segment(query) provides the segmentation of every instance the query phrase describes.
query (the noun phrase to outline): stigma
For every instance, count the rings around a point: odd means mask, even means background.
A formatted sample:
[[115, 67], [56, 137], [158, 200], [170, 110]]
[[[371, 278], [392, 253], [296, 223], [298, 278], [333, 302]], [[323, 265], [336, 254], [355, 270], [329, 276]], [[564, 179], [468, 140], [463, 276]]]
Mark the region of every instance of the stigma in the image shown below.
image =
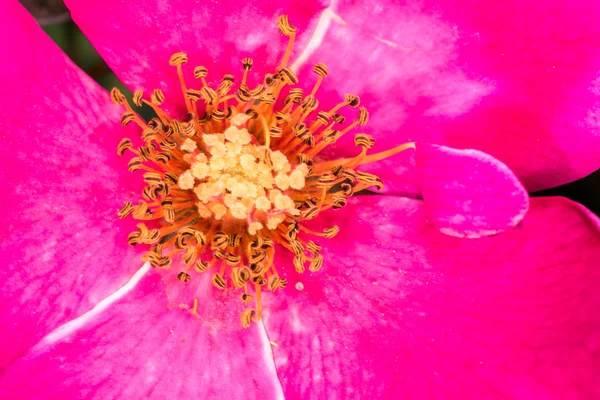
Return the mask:
[[[198, 274], [210, 274], [214, 290], [236, 290], [247, 307], [240, 315], [241, 325], [246, 328], [261, 319], [262, 307], [261, 291], [285, 289], [287, 282], [277, 271], [288, 266], [275, 266], [275, 251], [293, 252], [293, 268], [300, 274], [319, 271], [325, 263], [318, 238], [331, 239], [339, 233], [336, 224], [318, 233], [304, 226], [305, 221], [315, 219], [324, 211], [344, 207], [353, 194], [370, 188], [381, 189], [384, 183], [376, 176], [357, 169], [360, 165], [390, 156], [413, 146], [409, 143], [381, 153], [367, 154], [374, 145], [373, 137], [364, 133], [354, 133], [354, 144], [358, 147], [356, 156], [342, 159], [322, 160], [323, 150], [354, 130], [367, 125], [369, 114], [356, 95], [349, 94], [331, 109], [320, 109], [317, 92], [329, 69], [323, 64], [314, 65], [316, 81], [310, 90], [299, 89], [297, 74], [287, 66], [297, 32], [284, 15], [278, 18], [279, 30], [289, 41], [279, 66], [260, 83], [252, 84], [247, 80], [254, 61], [248, 57], [241, 60], [243, 75], [237, 88], [233, 75], [224, 75], [216, 88], [209, 86], [206, 79], [208, 71], [203, 65], [193, 68], [197, 84], [189, 87], [182, 74], [189, 57], [183, 52], [173, 54], [169, 61], [178, 75], [188, 117], [181, 120], [172, 117], [160, 107], [166, 98], [160, 89], [154, 90], [147, 99], [140, 90], [134, 92], [132, 102], [136, 107], [149, 106], [155, 115], [147, 121], [140, 116], [121, 92], [116, 88], [111, 91], [112, 102], [125, 106], [121, 124], [136, 123], [141, 131], [140, 147], [126, 137], [118, 144], [118, 155], [128, 152], [133, 155], [128, 164], [129, 171], [141, 171], [146, 184], [136, 205], [128, 201], [118, 213], [119, 218], [132, 217], [140, 222], [128, 238], [129, 245], [145, 244], [151, 246], [142, 259], [158, 269], [173, 269], [181, 285], [187, 285]], [[349, 123], [339, 111], [344, 108], [354, 109], [355, 119]], [[194, 300], [193, 313], [198, 309], [198, 301]]]

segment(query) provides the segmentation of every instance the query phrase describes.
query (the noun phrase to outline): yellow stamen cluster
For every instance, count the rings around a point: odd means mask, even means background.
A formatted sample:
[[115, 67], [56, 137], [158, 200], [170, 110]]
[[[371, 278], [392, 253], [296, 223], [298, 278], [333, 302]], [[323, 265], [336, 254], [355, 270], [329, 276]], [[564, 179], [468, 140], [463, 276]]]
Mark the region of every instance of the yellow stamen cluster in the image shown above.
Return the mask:
[[300, 213], [291, 197], [285, 194], [288, 189], [303, 190], [309, 169], [306, 163], [292, 166], [285, 155], [279, 150], [274, 151], [264, 146], [252, 144], [252, 136], [244, 126], [250, 118], [247, 114], [239, 114], [231, 119], [230, 126], [222, 133], [208, 134], [202, 135], [201, 150], [196, 142], [187, 138], [180, 147], [185, 154], [184, 159], [190, 164], [190, 168], [178, 177], [178, 188], [185, 190], [193, 190], [199, 200], [197, 206], [199, 215], [203, 218], [213, 218], [220, 220], [226, 216], [236, 219], [248, 221], [247, 231], [253, 236], [266, 225], [270, 229], [274, 229], [285, 220], [285, 213], [296, 216]]
[[[323, 265], [320, 244], [302, 238], [303, 234], [331, 238], [339, 232], [337, 225], [318, 233], [302, 226], [302, 221], [312, 219], [324, 210], [342, 208], [353, 193], [371, 187], [382, 188], [382, 182], [376, 176], [355, 170], [359, 165], [387, 157], [413, 146], [408, 144], [382, 153], [367, 155], [374, 142], [371, 136], [362, 133], [355, 135], [355, 143], [361, 150], [357, 157], [320, 162], [315, 158], [326, 147], [354, 128], [367, 124], [368, 113], [357, 96], [347, 95], [343, 102], [328, 110], [320, 110], [316, 92], [328, 71], [325, 65], [317, 64], [313, 69], [318, 78], [310, 93], [293, 87], [298, 81], [296, 74], [287, 66], [295, 36], [295, 29], [283, 15], [278, 22], [281, 33], [289, 37], [287, 49], [275, 73], [266, 76], [264, 82], [250, 89], [247, 79], [254, 62], [249, 58], [241, 60], [244, 71], [241, 83], [233, 93], [234, 77], [226, 74], [215, 89], [206, 82], [207, 69], [201, 66], [194, 68], [194, 76], [201, 81], [201, 88], [188, 88], [181, 69], [188, 59], [185, 53], [175, 53], [169, 61], [177, 70], [188, 114], [185, 120], [174, 119], [160, 107], [166, 98], [160, 89], [154, 90], [147, 101], [142, 91], [135, 91], [132, 102], [137, 106], [147, 105], [154, 110], [157, 116], [145, 122], [116, 88], [111, 93], [112, 101], [125, 107], [121, 123], [137, 123], [141, 129], [142, 144], [137, 148], [129, 137], [122, 140], [117, 150], [121, 156], [126, 150], [135, 154], [129, 163], [129, 171], [142, 170], [146, 186], [137, 206], [129, 202], [117, 213], [121, 219], [131, 215], [140, 221], [155, 221], [152, 230], [143, 223], [128, 238], [130, 245], [149, 244], [153, 247], [143, 258], [156, 268], [176, 268], [178, 280], [186, 284], [193, 279], [191, 273], [212, 273], [211, 281], [217, 289], [236, 288], [240, 290], [242, 303], [255, 302], [256, 306], [247, 309], [240, 315], [243, 327], [260, 319], [262, 310], [261, 291], [283, 289], [287, 283], [279, 274], [274, 261], [275, 243], [294, 254], [294, 267], [297, 272], [318, 271]], [[339, 111], [343, 107], [358, 108], [358, 118], [347, 125]], [[194, 300], [193, 312], [197, 311], [198, 301]], [[182, 262], [173, 264], [175, 257]]]

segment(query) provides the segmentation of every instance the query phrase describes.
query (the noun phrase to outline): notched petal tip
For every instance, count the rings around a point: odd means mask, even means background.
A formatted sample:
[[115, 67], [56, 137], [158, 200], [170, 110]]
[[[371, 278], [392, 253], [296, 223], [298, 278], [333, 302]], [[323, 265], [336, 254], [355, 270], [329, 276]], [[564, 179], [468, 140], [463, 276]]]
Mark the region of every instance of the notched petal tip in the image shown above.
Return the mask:
[[496, 234], [516, 226], [521, 222], [529, 208], [529, 197], [526, 190], [512, 171], [505, 165], [491, 156], [480, 151], [470, 149], [460, 150], [442, 146], [419, 143], [416, 148], [416, 160], [418, 180], [422, 195], [440, 231], [448, 235], [459, 237], [475, 238]]

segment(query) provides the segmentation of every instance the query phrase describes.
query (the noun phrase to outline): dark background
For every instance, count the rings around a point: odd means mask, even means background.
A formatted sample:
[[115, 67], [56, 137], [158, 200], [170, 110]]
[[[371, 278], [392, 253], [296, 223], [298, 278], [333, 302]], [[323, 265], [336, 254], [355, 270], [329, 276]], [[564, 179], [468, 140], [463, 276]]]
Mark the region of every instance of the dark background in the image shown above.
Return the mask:
[[[102, 86], [109, 90], [117, 85], [125, 95], [131, 95], [97, 53], [89, 42], [77, 27], [70, 19], [68, 11], [64, 6], [61, 0], [20, 0], [35, 17], [49, 35], [63, 50], [70, 58]], [[577, 181], [554, 188], [532, 193], [531, 197], [542, 196], [564, 196], [582, 204], [600, 216], [600, 169], [595, 172]]]

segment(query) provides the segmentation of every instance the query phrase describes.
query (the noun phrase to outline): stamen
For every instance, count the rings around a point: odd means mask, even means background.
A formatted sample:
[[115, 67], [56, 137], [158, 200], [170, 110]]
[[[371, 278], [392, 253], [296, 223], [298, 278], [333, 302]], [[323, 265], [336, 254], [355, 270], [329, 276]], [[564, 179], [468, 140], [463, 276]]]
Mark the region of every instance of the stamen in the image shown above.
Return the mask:
[[283, 35], [289, 36], [289, 42], [281, 62], [280, 64], [280, 68], [285, 67], [287, 64], [292, 51], [294, 40], [295, 40], [296, 28], [290, 25], [287, 15], [281, 15], [278, 20], [278, 26], [280, 30]]
[[[278, 19], [279, 30], [290, 39], [276, 71], [266, 76], [262, 84], [251, 84], [248, 73], [254, 64], [251, 58], [242, 59], [243, 75], [239, 86], [234, 89], [234, 75], [223, 75], [217, 88], [210, 87], [206, 81], [207, 67], [194, 67], [194, 77], [202, 82], [187, 88], [182, 70], [189, 59], [184, 52], [175, 53], [168, 62], [175, 67], [188, 113], [186, 120], [176, 120], [160, 107], [166, 98], [160, 89], [153, 90], [148, 101], [141, 90], [134, 91], [132, 101], [135, 106], [149, 105], [157, 115], [147, 121], [138, 115], [118, 89], [111, 90], [111, 101], [126, 108], [120, 120], [124, 124], [135, 123], [140, 126], [143, 145], [134, 149], [132, 139], [125, 138], [118, 145], [117, 154], [133, 153], [127, 167], [132, 172], [141, 170], [145, 186], [142, 191], [142, 198], [136, 206], [128, 201], [118, 213], [119, 218], [130, 217], [154, 225], [150, 228], [143, 223], [128, 238], [129, 245], [148, 244], [152, 247], [142, 258], [156, 268], [169, 270], [176, 258], [186, 267], [176, 274], [182, 285], [193, 284], [197, 275], [209, 271], [214, 290], [240, 290], [242, 303], [255, 303], [240, 315], [242, 326], [247, 327], [262, 316], [262, 290], [276, 291], [286, 289], [287, 281], [280, 277], [274, 263], [275, 251], [289, 251], [294, 254], [293, 267], [299, 273], [316, 273], [326, 264], [319, 244], [304, 237], [308, 235], [330, 239], [340, 233], [337, 224], [319, 233], [306, 228], [304, 222], [317, 217], [325, 210], [344, 207], [355, 192], [374, 187], [380, 189], [384, 183], [377, 177], [354, 169], [365, 163], [377, 161], [414, 146], [410, 143], [379, 153], [367, 154], [376, 143], [370, 135], [363, 133], [355, 135], [354, 142], [359, 148], [358, 154], [352, 158], [324, 161], [315, 158], [325, 148], [356, 127], [367, 125], [368, 113], [356, 95], [346, 95], [343, 102], [328, 110], [320, 109], [317, 92], [329, 71], [325, 64], [316, 64], [313, 69], [318, 78], [309, 93], [296, 86], [299, 77], [288, 65], [296, 33], [285, 15]], [[345, 119], [338, 111], [344, 107], [358, 110], [356, 121], [346, 125]], [[197, 314], [198, 302], [195, 298], [191, 313]], [[237, 104], [227, 104], [235, 98]]]

